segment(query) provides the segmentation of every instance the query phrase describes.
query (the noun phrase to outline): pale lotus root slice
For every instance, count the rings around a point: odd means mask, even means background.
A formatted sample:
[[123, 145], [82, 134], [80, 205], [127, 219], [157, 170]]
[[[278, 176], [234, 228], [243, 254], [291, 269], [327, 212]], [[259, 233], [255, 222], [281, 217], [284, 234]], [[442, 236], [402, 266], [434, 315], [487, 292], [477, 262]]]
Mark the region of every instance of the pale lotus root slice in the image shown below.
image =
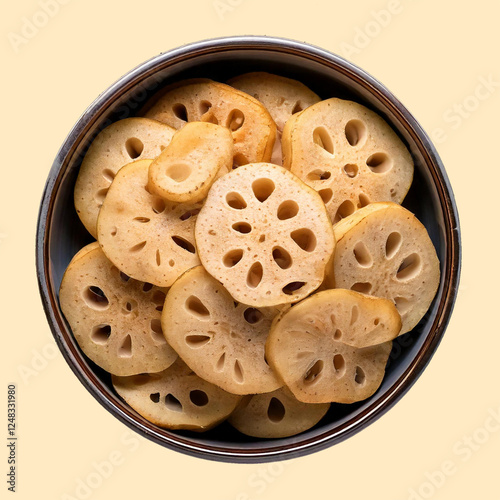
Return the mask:
[[91, 144], [82, 162], [74, 190], [74, 201], [76, 210], [82, 222], [91, 235], [97, 238], [97, 222], [98, 214], [111, 183], [118, 171], [125, 165], [135, 160], [156, 158], [169, 143], [175, 132], [173, 128], [154, 120], [143, 118], [127, 118], [114, 123], [100, 132]]
[[128, 377], [112, 376], [112, 382], [116, 391], [132, 408], [149, 421], [161, 427], [172, 429], [181, 429], [202, 432], [210, 429], [224, 420], [232, 413], [242, 397], [227, 392], [199, 377], [179, 359], [174, 364], [164, 371], [157, 373], [146, 373]]
[[345, 288], [388, 299], [394, 302], [402, 319], [401, 334], [411, 331], [426, 313], [438, 289], [440, 277], [439, 261], [433, 244], [425, 228], [411, 212], [397, 204], [391, 203], [375, 203], [363, 209], [336, 225], [334, 229], [338, 242], [329, 280], [338, 288]]
[[284, 165], [319, 192], [328, 209], [333, 224], [372, 202], [389, 201], [401, 203], [409, 190], [413, 178], [414, 166], [410, 152], [389, 125], [378, 115], [360, 104], [342, 99], [332, 98], [313, 105], [295, 116], [286, 124], [282, 139], [283, 145]]
[[161, 327], [161, 314], [167, 290], [134, 280], [119, 271], [105, 256], [101, 249], [90, 243], [92, 248], [85, 252], [79, 252], [69, 265], [63, 277], [59, 293], [60, 306], [82, 351], [96, 364], [110, 373], [125, 376], [146, 372], [158, 372], [167, 368], [177, 359], [177, 354], [166, 342]]
[[177, 129], [181, 128], [188, 122], [199, 121], [212, 123], [227, 127], [232, 133], [234, 144], [234, 167], [254, 162], [270, 161], [276, 137], [276, 126], [270, 114], [262, 104], [251, 96], [224, 84], [207, 80], [196, 80], [178, 83], [161, 91], [157, 96], [153, 96], [151, 104], [146, 107], [145, 116], [165, 123]]
[[211, 275], [220, 281], [237, 301], [257, 307], [297, 302], [318, 288], [323, 281], [326, 267], [335, 247], [335, 241], [331, 224], [320, 196], [289, 171], [279, 166], [261, 163], [247, 165], [234, 170], [214, 183], [196, 222], [195, 234], [201, 262]]
[[[342, 291], [327, 290], [315, 294], [284, 312], [274, 320], [266, 346], [266, 355], [270, 365], [298, 400], [307, 403], [352, 403], [363, 400], [373, 395], [382, 382], [393, 341], [362, 348], [353, 347], [344, 342], [343, 338], [353, 338], [359, 330], [363, 330], [366, 321], [359, 319], [352, 325], [352, 308], [345, 305], [342, 299]], [[376, 326], [372, 318], [371, 326]], [[395, 329], [393, 336], [398, 335]]]
[[310, 429], [322, 419], [330, 407], [330, 403], [316, 404], [310, 404], [299, 402], [287, 388], [284, 387], [270, 393], [246, 396], [231, 415], [228, 420], [231, 425], [244, 434], [252, 437], [263, 438], [280, 438], [292, 436]]
[[101, 209], [98, 221], [98, 240], [107, 257], [122, 271], [135, 279], [161, 286], [170, 286], [183, 272], [199, 264], [195, 243], [194, 232], [195, 219], [201, 205], [197, 204], [180, 204], [167, 201], [156, 195], [151, 194], [148, 185], [148, 171], [152, 160], [143, 160], [134, 162], [122, 168], [118, 173], [109, 189], [108, 194]]
[[209, 275], [201, 265], [188, 271], [175, 282], [168, 293], [162, 316], [162, 324], [167, 340], [187, 364], [197, 375], [231, 393], [241, 395], [271, 392], [282, 385], [265, 361], [265, 344], [272, 320], [280, 310], [276, 308], [253, 308], [236, 302], [219, 282]]
[[151, 165], [149, 169], [149, 187], [151, 192], [173, 202], [193, 203], [203, 200], [215, 179], [227, 173], [232, 169], [234, 149], [234, 145], [231, 133], [228, 129], [211, 123], [197, 122], [192, 122], [187, 124], [174, 135], [171, 142]]
[[241, 75], [231, 79], [228, 84], [252, 96], [261, 102], [270, 113], [277, 126], [277, 136], [271, 160], [272, 164], [282, 165], [281, 137], [286, 123], [291, 116], [320, 101], [320, 97], [299, 81], [292, 79], [264, 72], [254, 72]]

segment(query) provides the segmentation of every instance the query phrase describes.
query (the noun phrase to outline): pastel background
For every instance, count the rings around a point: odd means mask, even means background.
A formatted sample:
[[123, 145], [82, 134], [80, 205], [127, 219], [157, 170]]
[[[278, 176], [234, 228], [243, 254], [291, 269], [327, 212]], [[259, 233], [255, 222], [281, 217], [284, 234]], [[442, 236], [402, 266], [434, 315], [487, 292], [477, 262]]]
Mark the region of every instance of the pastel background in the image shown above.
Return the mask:
[[[350, 3], [331, 0], [211, 0], [126, 2], [89, 0], [21, 0], [4, 5], [0, 23], [0, 49], [3, 61], [1, 138], [0, 229], [2, 419], [1, 435], [6, 435], [6, 384], [18, 385], [18, 499], [202, 498], [206, 500], [250, 500], [320, 498], [395, 500], [443, 499], [499, 500], [500, 424], [498, 289], [498, 235], [500, 68], [498, 53], [500, 4], [486, 0], [468, 2], [421, 0], [364, 0]], [[267, 465], [232, 465], [198, 460], [164, 449], [130, 432], [95, 401], [72, 373], [53, 343], [38, 294], [34, 262], [34, 238], [38, 207], [46, 177], [57, 150], [75, 121], [96, 96], [128, 70], [158, 53], [198, 39], [235, 34], [268, 34], [310, 42], [343, 55], [375, 76], [397, 95], [433, 138], [446, 167], [458, 203], [462, 226], [463, 268], [460, 292], [447, 333], [432, 361], [411, 391], [388, 413], [370, 427], [340, 445], [300, 459]], [[0, 447], [1, 497], [7, 499], [7, 448]]]

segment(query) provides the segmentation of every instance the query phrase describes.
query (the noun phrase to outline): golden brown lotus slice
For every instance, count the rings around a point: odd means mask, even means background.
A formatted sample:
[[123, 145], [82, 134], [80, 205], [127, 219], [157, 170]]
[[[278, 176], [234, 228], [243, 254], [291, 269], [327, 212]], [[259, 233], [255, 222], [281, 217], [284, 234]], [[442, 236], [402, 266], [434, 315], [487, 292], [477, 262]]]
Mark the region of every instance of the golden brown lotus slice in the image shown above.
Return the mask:
[[223, 286], [207, 273], [201, 265], [187, 272], [176, 281], [168, 293], [162, 316], [162, 325], [168, 341], [180, 356], [197, 375], [229, 392], [242, 395], [269, 392], [279, 388], [281, 384], [269, 367], [265, 359], [264, 347], [272, 320], [279, 310], [275, 308], [254, 308], [236, 303]]
[[319, 195], [286, 169], [270, 164], [261, 163], [247, 165], [234, 170], [214, 183], [196, 222], [195, 234], [201, 262], [211, 275], [220, 281], [237, 301], [257, 307], [295, 302], [307, 296], [322, 284], [327, 263], [333, 253], [335, 242], [331, 225], [323, 203]]
[[145, 418], [156, 425], [171, 429], [184, 429], [198, 431], [206, 431], [223, 421], [234, 410], [241, 398], [229, 393], [210, 383], [200, 378], [179, 359], [171, 367], [159, 373], [142, 374], [128, 377], [112, 376], [112, 383], [117, 393], [135, 410]]
[[178, 356], [167, 343], [162, 332], [160, 319], [167, 289], [136, 281], [119, 271], [105, 256], [101, 249], [90, 243], [88, 251], [77, 254], [77, 258], [72, 260], [63, 277], [59, 293], [60, 306], [82, 351], [95, 363], [108, 372], [118, 375], [127, 376], [149, 371], [155, 372], [167, 369]]
[[399, 205], [392, 203], [376, 203], [360, 210], [350, 217], [343, 220], [334, 228], [338, 243], [333, 264], [333, 276], [329, 277], [330, 284], [333, 280], [337, 288], [345, 288], [388, 299], [394, 302], [402, 318], [401, 335], [413, 329], [427, 311], [438, 289], [440, 276], [439, 260], [432, 242], [425, 228], [412, 213]]
[[282, 165], [281, 138], [285, 124], [291, 116], [320, 101], [319, 97], [302, 83], [296, 80], [264, 72], [254, 72], [241, 75], [230, 80], [228, 84], [254, 97], [262, 103], [270, 113], [277, 126], [277, 136], [271, 160], [272, 164]]
[[181, 82], [163, 90], [157, 95], [153, 97], [145, 112], [146, 117], [156, 119], [177, 129], [181, 128], [188, 122], [196, 121], [209, 122], [227, 127], [232, 133], [234, 144], [234, 165], [238, 166], [253, 162], [270, 161], [276, 135], [276, 125], [269, 113], [262, 104], [251, 96], [224, 84], [207, 80], [196, 80], [192, 81]]
[[175, 132], [173, 128], [154, 120], [143, 118], [127, 118], [114, 123], [99, 133], [90, 146], [83, 160], [75, 186], [74, 197], [75, 208], [82, 222], [90, 233], [97, 239], [97, 217], [110, 185], [120, 168], [134, 160], [156, 158], [169, 143]]
[[201, 205], [197, 204], [180, 204], [166, 201], [156, 195], [151, 194], [148, 185], [148, 171], [152, 160], [143, 160], [134, 162], [122, 168], [118, 173], [109, 189], [107, 196], [101, 209], [98, 221], [98, 240], [107, 257], [122, 271], [135, 279], [161, 286], [169, 286], [185, 271], [199, 264], [194, 237], [194, 226], [196, 217]]
[[409, 189], [413, 178], [414, 165], [410, 153], [391, 127], [376, 113], [357, 103], [336, 98], [332, 98], [313, 105], [291, 119], [286, 125], [282, 140], [283, 145], [284, 165], [319, 192], [328, 209], [333, 224], [372, 202], [387, 201], [401, 203]]
[[358, 348], [345, 344], [344, 339], [351, 340], [356, 337], [367, 337], [366, 331], [382, 324], [392, 324], [391, 338], [395, 337], [399, 330], [399, 322], [394, 322], [392, 317], [393, 311], [376, 310], [362, 311], [362, 301], [357, 302], [358, 311], [353, 313], [351, 299], [346, 296], [349, 292], [342, 290], [326, 290], [311, 296], [280, 315], [273, 322], [266, 346], [266, 353], [269, 363], [298, 400], [307, 403], [352, 403], [366, 399], [377, 390], [383, 379], [386, 365], [391, 349], [392, 341], [368, 347]]
[[299, 402], [287, 388], [284, 387], [270, 393], [246, 396], [229, 418], [229, 423], [239, 431], [246, 435], [261, 438], [282, 438], [298, 434], [311, 428], [321, 420], [330, 407], [330, 403], [318, 404], [310, 404]]
[[193, 203], [203, 200], [215, 179], [227, 173], [232, 169], [234, 145], [231, 133], [228, 129], [211, 123], [192, 122], [187, 124], [174, 135], [171, 142], [151, 165], [149, 169], [149, 187], [151, 192], [173, 202]]

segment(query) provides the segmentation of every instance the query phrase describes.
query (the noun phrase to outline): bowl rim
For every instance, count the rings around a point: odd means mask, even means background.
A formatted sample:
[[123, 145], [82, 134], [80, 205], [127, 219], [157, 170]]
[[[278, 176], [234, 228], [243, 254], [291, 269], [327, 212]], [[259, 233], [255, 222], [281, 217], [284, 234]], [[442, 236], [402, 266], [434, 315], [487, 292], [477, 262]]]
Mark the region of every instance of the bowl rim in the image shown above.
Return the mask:
[[[461, 250], [459, 216], [452, 189], [443, 164], [432, 142], [414, 117], [392, 93], [376, 79], [354, 64], [335, 54], [316, 46], [286, 38], [248, 35], [215, 38], [190, 43], [158, 55], [139, 65], [124, 75], [98, 96], [79, 118], [62, 144], [51, 167], [42, 196], [37, 223], [36, 244], [36, 270], [41, 299], [51, 331], [64, 358], [80, 381], [99, 403], [128, 427], [154, 442], [166, 447], [192, 456], [232, 463], [260, 463], [297, 457], [321, 450], [345, 440], [369, 425], [379, 418], [404, 396], [425, 369], [441, 340], [450, 319], [458, 291], [461, 266]], [[65, 340], [63, 334], [66, 327], [57, 310], [57, 294], [51, 290], [48, 244], [50, 227], [48, 221], [51, 216], [57, 190], [68, 163], [81, 140], [117, 96], [122, 95], [141, 81], [169, 66], [210, 53], [228, 51], [253, 50], [279, 52], [304, 57], [334, 69], [367, 88], [382, 105], [392, 111], [419, 147], [432, 176], [443, 207], [444, 226], [448, 242], [446, 249], [446, 275], [440, 277], [444, 285], [440, 302], [441, 306], [425, 341], [406, 369], [393, 385], [361, 412], [336, 427], [316, 436], [301, 439], [299, 434], [291, 445], [273, 446], [273, 441], [263, 441], [266, 447], [239, 449], [196, 443], [183, 436], [170, 434], [165, 430], [138, 421], [133, 411], [118, 406], [105, 394], [108, 390], [82, 360], [82, 354]]]

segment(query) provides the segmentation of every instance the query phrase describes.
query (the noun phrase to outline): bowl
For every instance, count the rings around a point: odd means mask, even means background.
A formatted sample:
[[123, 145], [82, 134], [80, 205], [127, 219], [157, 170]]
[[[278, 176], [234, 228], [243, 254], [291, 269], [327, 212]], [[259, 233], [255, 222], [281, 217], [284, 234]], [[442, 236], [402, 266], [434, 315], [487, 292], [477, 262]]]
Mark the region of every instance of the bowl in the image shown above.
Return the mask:
[[[197, 457], [228, 462], [256, 463], [293, 458], [326, 448], [348, 438], [372, 423], [394, 405], [411, 387], [425, 368], [439, 344], [450, 318], [457, 293], [461, 259], [459, 221], [452, 190], [442, 163], [428, 136], [406, 108], [384, 86], [358, 67], [327, 51], [304, 43], [280, 38], [246, 36], [214, 39], [191, 44], [159, 55], [132, 70], [101, 94], [82, 115], [67, 137], [58, 153], [48, 176], [40, 207], [36, 241], [37, 274], [42, 301], [50, 327], [60, 350], [74, 373], [95, 399], [124, 424], [145, 437], [165, 447]], [[404, 204], [426, 227], [435, 246], [441, 267], [441, 282], [436, 296], [428, 312], [413, 331], [395, 339], [383, 383], [370, 399], [351, 405], [333, 404], [324, 419], [312, 429], [296, 436], [282, 439], [256, 439], [243, 436], [226, 423], [206, 433], [171, 431], [153, 425], [125, 404], [113, 391], [109, 375], [86, 358], [75, 341], [58, 303], [58, 292], [63, 274], [73, 255], [92, 239], [79, 220], [73, 205], [73, 189], [81, 161], [89, 144], [99, 131], [114, 121], [135, 115], [149, 97], [165, 85], [185, 78], [206, 77], [221, 81], [249, 71], [268, 71], [300, 80], [323, 98], [335, 96], [354, 100], [379, 113], [388, 121], [410, 150], [415, 163], [415, 178]]]

